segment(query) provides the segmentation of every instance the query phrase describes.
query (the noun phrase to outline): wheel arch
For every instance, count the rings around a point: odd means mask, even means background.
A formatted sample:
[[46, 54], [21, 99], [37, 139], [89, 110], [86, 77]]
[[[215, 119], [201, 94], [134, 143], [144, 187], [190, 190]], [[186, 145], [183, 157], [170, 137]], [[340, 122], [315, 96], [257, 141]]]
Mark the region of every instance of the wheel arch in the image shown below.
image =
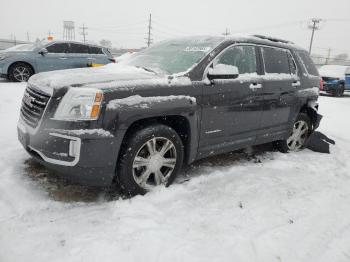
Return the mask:
[[36, 71], [33, 65], [30, 63], [26, 61], [16, 61], [12, 63], [8, 66], [7, 72], [9, 75], [10, 71], [10, 70], [14, 65], [18, 64], [22, 63], [20, 64], [24, 64], [28, 65], [33, 71], [33, 74], [37, 73], [36, 72]]
[[[172, 128], [177, 132], [181, 139], [184, 146], [184, 162], [189, 163], [193, 162], [197, 154], [198, 140], [197, 135], [198, 133], [196, 129], [198, 127], [192, 122], [193, 120], [189, 119], [185, 116], [181, 115], [169, 115], [165, 116], [156, 116], [145, 118], [139, 119], [130, 124], [125, 133], [123, 138], [121, 148], [126, 146], [126, 142], [130, 136], [139, 130], [148, 126], [156, 124], [161, 124], [166, 125]], [[123, 150], [119, 150], [119, 158], [122, 151]]]
[[[304, 104], [301, 108], [299, 113], [304, 113], [310, 118], [312, 125], [312, 129], [316, 129], [318, 127], [319, 121], [319, 115], [317, 111], [318, 109], [318, 104], [313, 101], [308, 101], [308, 102]], [[312, 105], [313, 103], [313, 107]]]

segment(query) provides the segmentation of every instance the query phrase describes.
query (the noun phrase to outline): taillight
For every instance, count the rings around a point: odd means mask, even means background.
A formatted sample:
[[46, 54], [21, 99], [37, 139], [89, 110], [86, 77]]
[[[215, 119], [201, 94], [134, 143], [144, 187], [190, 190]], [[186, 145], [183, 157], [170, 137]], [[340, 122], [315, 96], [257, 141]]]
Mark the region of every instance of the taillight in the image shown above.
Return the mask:
[[116, 63], [116, 60], [113, 58], [109, 58], [109, 62], [110, 61], [114, 63]]
[[322, 90], [323, 90], [324, 85], [323, 80], [322, 78], [320, 81], [320, 85], [319, 89]]

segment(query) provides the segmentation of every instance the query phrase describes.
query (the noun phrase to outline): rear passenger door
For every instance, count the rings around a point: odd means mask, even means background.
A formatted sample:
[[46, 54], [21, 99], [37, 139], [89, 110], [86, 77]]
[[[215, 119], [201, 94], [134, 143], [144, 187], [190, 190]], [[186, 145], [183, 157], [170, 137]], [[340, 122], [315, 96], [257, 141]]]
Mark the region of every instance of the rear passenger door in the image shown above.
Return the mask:
[[89, 56], [90, 58], [89, 52], [89, 48], [87, 45], [76, 43], [69, 43], [69, 56], [70, 68], [78, 68], [87, 67], [89, 62]]
[[264, 46], [260, 47], [262, 59], [264, 66], [263, 87], [264, 101], [262, 118], [261, 122], [262, 132], [258, 138], [262, 143], [261, 139], [265, 138], [268, 140], [284, 135], [284, 131], [288, 130], [297, 104], [296, 92], [300, 85], [300, 80], [297, 74], [296, 64], [289, 50], [281, 48]]
[[105, 55], [102, 49], [102, 48], [94, 46], [90, 46], [89, 48], [90, 58], [90, 62], [95, 64], [99, 64], [103, 65], [111, 62], [108, 58], [106, 54]]

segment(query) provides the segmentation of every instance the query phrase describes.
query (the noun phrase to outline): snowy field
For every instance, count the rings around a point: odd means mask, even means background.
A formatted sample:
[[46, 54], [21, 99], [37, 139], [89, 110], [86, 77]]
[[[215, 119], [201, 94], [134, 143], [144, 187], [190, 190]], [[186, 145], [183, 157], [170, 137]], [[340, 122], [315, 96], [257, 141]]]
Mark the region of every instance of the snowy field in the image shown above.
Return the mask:
[[201, 261], [248, 261], [284, 262], [289, 261], [321, 262], [350, 261], [350, 120], [348, 116], [350, 111], [350, 94], [342, 98], [320, 97], [320, 111], [324, 116], [319, 131], [336, 142], [330, 146], [331, 154], [316, 153], [308, 149], [298, 153], [282, 154], [263, 147], [256, 149], [256, 157], [248, 157], [238, 152], [204, 160], [186, 169], [174, 185], [169, 188], [160, 188], [144, 196], [139, 196], [132, 199], [122, 199], [97, 189], [82, 187], [66, 183], [32, 161], [17, 140], [16, 128], [21, 98], [26, 84], [0, 82], [0, 118], [2, 122], [0, 136], [0, 262], [46, 261], [167, 261]]

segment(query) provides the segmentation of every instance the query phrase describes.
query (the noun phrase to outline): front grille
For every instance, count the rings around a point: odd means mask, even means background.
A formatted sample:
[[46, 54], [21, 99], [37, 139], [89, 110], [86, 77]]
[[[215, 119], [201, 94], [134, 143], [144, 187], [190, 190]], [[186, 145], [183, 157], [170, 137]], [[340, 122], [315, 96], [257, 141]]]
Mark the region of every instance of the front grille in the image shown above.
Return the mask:
[[31, 88], [28, 86], [25, 91], [22, 101], [21, 114], [22, 119], [30, 126], [34, 128], [37, 127], [40, 120], [41, 119], [46, 107], [48, 102], [50, 98], [50, 96], [49, 96]]

